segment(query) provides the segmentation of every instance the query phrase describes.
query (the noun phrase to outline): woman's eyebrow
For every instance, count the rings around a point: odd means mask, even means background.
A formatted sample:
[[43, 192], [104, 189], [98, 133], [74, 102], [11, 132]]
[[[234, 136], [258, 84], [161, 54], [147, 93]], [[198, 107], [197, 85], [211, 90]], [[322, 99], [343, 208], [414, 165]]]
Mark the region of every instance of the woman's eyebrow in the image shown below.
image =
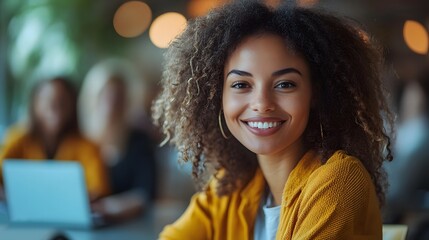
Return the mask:
[[[296, 73], [302, 76], [302, 73], [298, 70], [295, 68], [285, 68], [280, 70], [279, 70], [272, 73], [272, 76], [279, 76], [290, 73]], [[228, 73], [226, 76], [227, 77], [232, 74], [235, 74], [241, 76], [246, 76], [250, 77], [254, 76], [250, 73], [245, 71], [234, 69], [229, 72]]]
[[228, 73], [226, 76], [227, 77], [231, 74], [235, 74], [241, 76], [250, 76], [248, 77], [254, 76], [250, 73], [245, 71], [234, 69], [229, 72]]
[[285, 68], [280, 70], [279, 70], [272, 73], [272, 76], [279, 76], [290, 73], [296, 73], [302, 76], [302, 73], [298, 70], [295, 68]]

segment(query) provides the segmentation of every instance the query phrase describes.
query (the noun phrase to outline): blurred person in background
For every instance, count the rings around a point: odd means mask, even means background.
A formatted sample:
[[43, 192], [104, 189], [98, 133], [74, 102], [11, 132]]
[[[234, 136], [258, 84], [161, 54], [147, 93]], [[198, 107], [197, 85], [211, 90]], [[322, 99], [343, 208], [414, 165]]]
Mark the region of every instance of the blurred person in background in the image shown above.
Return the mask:
[[132, 102], [133, 81], [139, 80], [137, 73], [131, 68], [131, 64], [123, 60], [115, 59], [108, 59], [95, 66], [90, 71], [85, 79], [80, 100], [81, 121], [86, 135], [99, 145], [104, 163], [108, 170], [108, 177], [112, 192], [112, 195], [100, 201], [97, 207], [101, 211], [113, 216], [115, 220], [122, 221], [138, 216], [146, 205], [154, 199], [156, 188], [156, 170], [154, 152], [154, 143], [146, 133], [131, 126], [130, 121]]
[[14, 126], [5, 140], [5, 145], [3, 150], [0, 155], [0, 165], [4, 159], [15, 159], [44, 160], [49, 159], [62, 161], [63, 160], [73, 160], [81, 163], [85, 172], [86, 181], [91, 200], [95, 200], [107, 195], [109, 192], [109, 187], [106, 176], [106, 170], [101, 160], [98, 147], [83, 136], [79, 129], [76, 106], [77, 104], [77, 91], [68, 79], [61, 77], [57, 77], [46, 81], [43, 81], [36, 85], [32, 90], [29, 107], [29, 121], [27, 126]]
[[429, 229], [429, 224], [421, 227], [421, 223], [429, 220], [429, 187], [429, 80], [429, 70], [425, 70], [418, 76], [417, 80], [407, 82], [400, 86], [396, 104], [398, 109], [399, 123], [397, 131], [397, 139], [394, 150], [395, 152], [395, 161], [385, 164], [386, 173], [388, 173], [389, 187], [386, 197], [386, 205], [384, 209], [384, 223], [408, 224], [409, 228], [409, 235], [411, 239], [428, 239], [417, 237], [419, 230], [425, 228]]

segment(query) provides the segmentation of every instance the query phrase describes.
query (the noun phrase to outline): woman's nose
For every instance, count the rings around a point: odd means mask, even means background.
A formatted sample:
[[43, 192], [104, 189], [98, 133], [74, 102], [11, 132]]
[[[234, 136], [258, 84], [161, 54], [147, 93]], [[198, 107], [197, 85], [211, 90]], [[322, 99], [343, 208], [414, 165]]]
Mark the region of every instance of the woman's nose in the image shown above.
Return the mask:
[[252, 98], [252, 100], [250, 106], [252, 110], [258, 112], [263, 113], [273, 111], [275, 110], [275, 102], [274, 104], [272, 93], [269, 91], [261, 89], [262, 90], [255, 91], [255, 95]]

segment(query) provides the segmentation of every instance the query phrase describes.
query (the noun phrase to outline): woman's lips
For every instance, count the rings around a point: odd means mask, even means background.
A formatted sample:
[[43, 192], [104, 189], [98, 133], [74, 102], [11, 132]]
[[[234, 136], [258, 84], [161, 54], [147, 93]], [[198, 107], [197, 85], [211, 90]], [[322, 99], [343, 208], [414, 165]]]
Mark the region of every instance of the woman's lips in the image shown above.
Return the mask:
[[249, 130], [254, 134], [260, 136], [268, 136], [273, 134], [277, 132], [286, 121], [278, 118], [251, 118], [253, 119], [248, 119], [242, 120], [242, 121]]

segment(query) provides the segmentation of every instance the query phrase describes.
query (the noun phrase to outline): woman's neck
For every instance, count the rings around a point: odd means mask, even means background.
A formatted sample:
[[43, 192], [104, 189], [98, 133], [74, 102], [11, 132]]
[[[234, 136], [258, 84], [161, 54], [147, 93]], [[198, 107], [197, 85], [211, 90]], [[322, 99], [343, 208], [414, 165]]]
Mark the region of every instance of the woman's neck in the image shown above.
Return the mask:
[[258, 161], [261, 169], [263, 173], [269, 188], [273, 196], [275, 205], [280, 205], [285, 184], [291, 172], [295, 167], [306, 151], [302, 143], [302, 141], [298, 141], [283, 151], [279, 153], [271, 155], [258, 155]]
[[47, 158], [49, 159], [53, 159], [55, 156], [63, 136], [59, 135], [60, 134], [56, 134], [54, 135], [46, 135], [41, 138], [45, 152]]
[[96, 142], [100, 145], [108, 145], [121, 146], [127, 137], [128, 133], [127, 125], [126, 125], [124, 121], [120, 121], [122, 122], [108, 122], [101, 128], [99, 130], [98, 137], [97, 135]]

